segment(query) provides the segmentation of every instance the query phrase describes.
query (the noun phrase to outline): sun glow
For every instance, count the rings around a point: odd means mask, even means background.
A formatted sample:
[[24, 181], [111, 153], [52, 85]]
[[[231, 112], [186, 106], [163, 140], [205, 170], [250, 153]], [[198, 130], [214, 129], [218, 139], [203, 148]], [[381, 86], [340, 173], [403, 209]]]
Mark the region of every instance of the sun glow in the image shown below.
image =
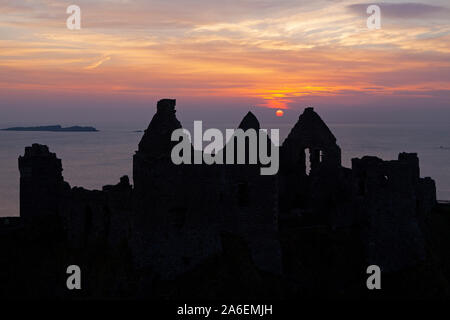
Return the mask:
[[[444, 103], [450, 91], [450, 83], [445, 73], [450, 67], [450, 49], [449, 20], [422, 19], [420, 24], [411, 24], [405, 19], [387, 20], [380, 30], [373, 32], [365, 28], [365, 20], [349, 9], [350, 0], [344, 0], [330, 7], [329, 0], [325, 6], [300, 2], [294, 10], [284, 10], [281, 5], [280, 11], [267, 16], [258, 7], [252, 8], [252, 15], [236, 10], [223, 14], [230, 6], [224, 6], [219, 2], [211, 2], [207, 19], [198, 6], [186, 7], [181, 0], [176, 0], [168, 13], [164, 5], [158, 10], [143, 1], [113, 2], [107, 11], [89, 2], [83, 4], [82, 29], [75, 32], [65, 29], [64, 22], [54, 18], [65, 12], [57, 1], [47, 0], [44, 8], [33, 8], [32, 2], [17, 0], [24, 5], [4, 5], [4, 9], [21, 16], [23, 21], [20, 25], [11, 20], [0, 21], [0, 33], [6, 35], [0, 42], [0, 94], [27, 98], [36, 93], [48, 95], [66, 93], [93, 94], [107, 98], [111, 95], [126, 95], [129, 100], [150, 95], [157, 97], [169, 96], [229, 98], [235, 101], [249, 101], [256, 106], [280, 110], [291, 109], [309, 102], [328, 101], [350, 104], [358, 103], [363, 100], [390, 99], [399, 103], [413, 97], [419, 97], [429, 102]], [[31, 9], [39, 9], [47, 14], [41, 14]], [[168, 27], [168, 17], [173, 28]]]

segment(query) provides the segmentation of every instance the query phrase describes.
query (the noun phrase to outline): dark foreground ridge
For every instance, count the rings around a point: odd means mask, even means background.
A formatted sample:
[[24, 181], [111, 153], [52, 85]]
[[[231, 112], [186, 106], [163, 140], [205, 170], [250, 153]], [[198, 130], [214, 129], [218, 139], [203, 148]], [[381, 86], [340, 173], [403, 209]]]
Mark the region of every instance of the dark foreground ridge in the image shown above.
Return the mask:
[[[61, 160], [44, 145], [32, 144], [19, 159], [20, 179], [20, 218], [1, 218], [0, 226], [0, 297], [118, 298], [211, 299], [267, 298], [286, 299], [309, 298], [427, 298], [448, 297], [450, 227], [450, 214], [446, 205], [437, 205], [435, 183], [431, 178], [421, 178], [417, 153], [400, 153], [397, 160], [386, 161], [370, 156], [352, 160], [352, 169], [341, 166], [341, 151], [332, 133], [312, 107], [305, 110], [280, 148], [280, 170], [276, 176], [261, 176], [259, 165], [173, 165], [170, 155], [173, 145], [170, 134], [182, 124], [176, 119], [175, 100], [164, 99], [158, 102], [157, 111], [145, 132], [133, 159], [133, 186], [125, 175], [116, 186], [104, 186], [100, 192], [71, 186], [63, 178]], [[378, 265], [382, 271], [382, 290], [369, 291], [366, 286], [368, 265]], [[82, 290], [68, 290], [66, 268], [74, 264], [80, 266], [82, 273]], [[240, 124], [241, 129], [259, 128], [259, 121], [249, 112]]]
[[0, 130], [5, 131], [38, 131], [59, 132], [98, 132], [97, 128], [86, 126], [80, 126], [62, 127], [59, 125], [52, 125], [51, 126], [47, 126], [25, 127], [16, 127], [1, 129]]

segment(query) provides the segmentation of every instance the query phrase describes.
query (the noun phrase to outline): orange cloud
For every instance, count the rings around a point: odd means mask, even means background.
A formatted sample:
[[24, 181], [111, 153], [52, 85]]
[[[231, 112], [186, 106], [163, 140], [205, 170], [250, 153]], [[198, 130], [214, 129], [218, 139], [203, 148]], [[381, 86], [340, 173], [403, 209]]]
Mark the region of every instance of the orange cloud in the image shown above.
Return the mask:
[[100, 59], [100, 60], [84, 68], [84, 69], [89, 70], [94, 69], [98, 67], [104, 63], [105, 62], [110, 60], [112, 58], [109, 56], [107, 56]]
[[[0, 33], [8, 36], [0, 40], [0, 86], [16, 91], [77, 92], [81, 93], [138, 95], [205, 96], [255, 98], [261, 107], [283, 109], [289, 108], [297, 101], [311, 97], [350, 97], [357, 94], [376, 96], [400, 96], [406, 93], [427, 96], [430, 90], [450, 90], [450, 25], [448, 21], [428, 19], [420, 24], [414, 25], [390, 22], [377, 31], [369, 31], [364, 27], [365, 21], [356, 20], [346, 6], [352, 1], [330, 2], [325, 6], [307, 1], [287, 1], [285, 5], [274, 3], [269, 10], [259, 9], [251, 10], [248, 1], [236, 1], [236, 6], [248, 14], [206, 1], [198, 2], [212, 15], [205, 17], [189, 7], [187, 13], [172, 4], [157, 0], [151, 10], [143, 1], [134, 1], [125, 6], [120, 2], [112, 2], [109, 7], [89, 2], [81, 2], [83, 15], [82, 30], [73, 32], [65, 28], [65, 11], [62, 5], [49, 0], [44, 10], [22, 1], [0, 8], [16, 17], [3, 20], [0, 24]], [[231, 10], [228, 15], [222, 13]]]

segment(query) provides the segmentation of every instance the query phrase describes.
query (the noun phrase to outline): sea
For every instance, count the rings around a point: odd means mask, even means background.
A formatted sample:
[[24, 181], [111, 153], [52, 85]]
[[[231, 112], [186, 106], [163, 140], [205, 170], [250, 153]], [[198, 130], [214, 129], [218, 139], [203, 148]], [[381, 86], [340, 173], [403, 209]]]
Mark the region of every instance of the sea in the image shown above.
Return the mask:
[[[122, 125], [118, 126], [106, 125], [98, 127], [99, 132], [28, 132], [0, 131], [0, 217], [19, 215], [19, 180], [18, 157], [24, 154], [24, 148], [34, 143], [46, 144], [63, 161], [63, 178], [73, 186], [81, 186], [87, 189], [100, 189], [105, 185], [118, 183], [121, 176], [128, 175], [132, 182], [132, 158], [145, 129]], [[385, 160], [397, 159], [399, 152], [418, 152], [422, 177], [429, 176], [436, 180], [438, 200], [450, 200], [450, 125], [442, 124], [392, 124], [328, 123], [342, 150], [342, 162], [344, 166], [351, 167], [351, 159], [366, 155], [377, 156]], [[292, 125], [279, 126], [281, 141], [288, 135]], [[232, 128], [235, 126], [231, 125], [223, 127]]]

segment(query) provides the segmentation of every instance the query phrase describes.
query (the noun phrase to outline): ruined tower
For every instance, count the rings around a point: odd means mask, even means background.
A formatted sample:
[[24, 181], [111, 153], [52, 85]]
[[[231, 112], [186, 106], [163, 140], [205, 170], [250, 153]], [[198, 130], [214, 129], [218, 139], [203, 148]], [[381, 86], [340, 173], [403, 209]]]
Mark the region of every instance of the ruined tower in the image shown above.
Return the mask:
[[[236, 164], [236, 142], [234, 146], [235, 164], [224, 166], [226, 180], [225, 189], [225, 199], [222, 206], [224, 222], [222, 228], [240, 237], [245, 241], [252, 259], [256, 266], [262, 270], [277, 274], [281, 273], [282, 267], [280, 243], [278, 237], [278, 175], [261, 175], [259, 160], [256, 164], [250, 164], [250, 149], [259, 150], [261, 137], [258, 133], [260, 129], [260, 124], [254, 113], [248, 112], [237, 127], [245, 132], [250, 129], [255, 130], [256, 138], [252, 142], [249, 137], [245, 139], [245, 164]], [[272, 150], [270, 138], [267, 136], [267, 150]], [[231, 147], [230, 142], [225, 148]]]
[[341, 149], [336, 143], [336, 139], [330, 130], [313, 108], [306, 108], [291, 131], [281, 147], [280, 154], [280, 214], [282, 218], [286, 218], [309, 214], [318, 219], [325, 219], [329, 214], [329, 207], [336, 197], [332, 195], [339, 190], [341, 170]]
[[58, 214], [59, 201], [64, 190], [65, 186], [62, 174], [62, 167], [61, 160], [57, 158], [55, 153], [51, 153], [46, 145], [33, 144], [31, 147], [26, 147], [24, 156], [19, 156], [20, 184], [20, 216], [27, 220], [49, 216], [54, 216]]
[[366, 247], [366, 258], [369, 264], [377, 264], [385, 271], [396, 271], [424, 260], [426, 256], [424, 220], [436, 203], [436, 192], [434, 181], [429, 178], [420, 178], [419, 161], [416, 153], [400, 153], [397, 160], [384, 161], [376, 157], [365, 156], [360, 159], [352, 159], [353, 203], [353, 211], [358, 213], [363, 236], [362, 240]]
[[135, 189], [139, 193], [154, 187], [147, 183], [153, 175], [159, 174], [152, 169], [153, 165], [157, 163], [161, 164], [164, 163], [171, 164], [170, 157], [172, 147], [177, 143], [171, 141], [171, 137], [173, 130], [181, 128], [181, 124], [176, 117], [175, 110], [176, 100], [170, 99], [164, 99], [157, 102], [157, 112], [153, 117], [140, 142], [138, 150], [133, 158], [133, 178]]
[[182, 127], [175, 115], [175, 100], [163, 99], [158, 102], [156, 112], [139, 145], [139, 149], [133, 157], [133, 170], [134, 188], [133, 193], [132, 246], [138, 268], [152, 269], [154, 274], [164, 279], [170, 279], [194, 267], [207, 258], [220, 250], [218, 226], [219, 220], [216, 208], [219, 200], [219, 193], [213, 182], [215, 180], [214, 169], [203, 165], [175, 165], [171, 159], [172, 148], [179, 142], [171, 141], [172, 132]]

